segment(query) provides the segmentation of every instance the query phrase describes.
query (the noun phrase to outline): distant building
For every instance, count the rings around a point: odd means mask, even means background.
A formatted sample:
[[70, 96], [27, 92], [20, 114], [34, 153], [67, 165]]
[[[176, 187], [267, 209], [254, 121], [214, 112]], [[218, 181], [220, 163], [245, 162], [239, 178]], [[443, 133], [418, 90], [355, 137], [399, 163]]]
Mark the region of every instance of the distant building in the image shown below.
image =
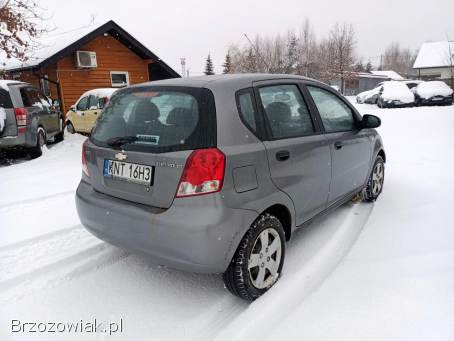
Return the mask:
[[390, 80], [395, 80], [397, 81], [404, 80], [404, 77], [403, 77], [399, 74], [396, 72], [392, 70], [382, 70], [378, 71], [378, 70], [376, 71], [371, 71], [372, 74], [377, 76], [381, 76], [389, 79]]
[[[344, 95], [349, 96], [356, 95], [361, 92], [373, 89], [380, 83], [385, 81], [394, 80], [386, 75], [382, 75], [378, 74], [363, 72], [351, 72], [348, 76], [344, 81]], [[333, 86], [340, 86], [341, 82], [339, 78], [331, 81], [330, 84]], [[402, 79], [402, 77], [393, 71], [385, 71], [392, 73], [394, 77], [398, 76]]]
[[452, 87], [454, 87], [453, 81], [454, 75], [454, 41], [441, 41], [437, 42], [431, 42], [422, 44], [417, 57], [413, 66], [418, 76], [418, 78], [426, 80], [442, 80]]
[[5, 79], [13, 79], [31, 83], [39, 87], [44, 94], [54, 99], [59, 99], [65, 113], [85, 91], [97, 88], [120, 87], [152, 80], [180, 77], [178, 73], [121, 27], [113, 21], [109, 21], [96, 28], [87, 28], [49, 38], [31, 59], [23, 63], [16, 60], [7, 60], [4, 66], [0, 66], [0, 71]]

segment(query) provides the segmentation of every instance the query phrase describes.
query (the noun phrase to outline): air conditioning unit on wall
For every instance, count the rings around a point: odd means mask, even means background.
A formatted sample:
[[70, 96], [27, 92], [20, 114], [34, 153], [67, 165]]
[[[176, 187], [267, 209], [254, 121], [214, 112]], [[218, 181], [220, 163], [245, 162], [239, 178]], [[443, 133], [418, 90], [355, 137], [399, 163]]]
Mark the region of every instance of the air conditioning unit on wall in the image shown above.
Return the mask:
[[97, 63], [96, 52], [90, 51], [77, 51], [76, 54], [76, 66], [79, 68], [95, 68], [97, 67]]

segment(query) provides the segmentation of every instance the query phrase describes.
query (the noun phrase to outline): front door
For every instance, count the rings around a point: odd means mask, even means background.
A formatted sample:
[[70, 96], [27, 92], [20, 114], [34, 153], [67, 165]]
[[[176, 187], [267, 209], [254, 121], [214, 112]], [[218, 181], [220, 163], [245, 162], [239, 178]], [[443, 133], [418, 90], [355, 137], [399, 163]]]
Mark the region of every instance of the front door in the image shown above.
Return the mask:
[[101, 109], [99, 109], [98, 101], [98, 97], [94, 95], [90, 95], [89, 97], [88, 104], [88, 108], [85, 112], [84, 118], [85, 129], [87, 133], [91, 132], [101, 111]]
[[298, 83], [272, 84], [263, 83], [255, 87], [267, 128], [267, 137], [264, 142], [267, 152], [271, 176], [274, 184], [291, 198], [295, 207], [297, 225], [301, 224], [325, 208], [327, 201], [331, 175], [331, 156], [328, 142], [320, 132], [304, 100]]
[[370, 134], [367, 130], [360, 130], [357, 128], [359, 119], [353, 109], [338, 95], [330, 91], [314, 86], [307, 86], [309, 92], [322, 121], [325, 132], [325, 137], [329, 142], [332, 158], [332, 180], [328, 202], [333, 203], [351, 192], [360, 188], [365, 184], [371, 162], [372, 152], [372, 144]]

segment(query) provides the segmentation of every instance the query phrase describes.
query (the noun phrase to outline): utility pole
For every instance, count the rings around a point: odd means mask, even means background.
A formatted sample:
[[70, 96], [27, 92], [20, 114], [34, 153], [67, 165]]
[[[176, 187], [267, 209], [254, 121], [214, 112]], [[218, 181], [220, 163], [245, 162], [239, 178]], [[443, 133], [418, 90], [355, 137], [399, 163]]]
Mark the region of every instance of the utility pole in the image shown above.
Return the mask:
[[182, 77], [185, 77], [186, 73], [186, 58], [180, 58], [181, 66], [181, 71]]

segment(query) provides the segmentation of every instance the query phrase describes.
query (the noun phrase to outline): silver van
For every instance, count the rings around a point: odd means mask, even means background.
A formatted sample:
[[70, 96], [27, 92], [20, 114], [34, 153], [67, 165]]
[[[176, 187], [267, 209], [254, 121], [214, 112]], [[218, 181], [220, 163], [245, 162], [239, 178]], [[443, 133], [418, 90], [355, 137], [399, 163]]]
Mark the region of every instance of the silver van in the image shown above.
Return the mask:
[[164, 80], [128, 87], [115, 93], [105, 108], [90, 137], [82, 147], [82, 178], [76, 194], [77, 209], [82, 223], [90, 232], [109, 243], [150, 256], [158, 263], [183, 270], [208, 273], [222, 273], [226, 286], [233, 294], [248, 300], [254, 300], [268, 290], [282, 273], [285, 254], [285, 242], [290, 239], [294, 230], [361, 194], [365, 201], [375, 201], [383, 188], [385, 156], [381, 138], [375, 130], [380, 124], [380, 119], [371, 115], [361, 116], [349, 102], [329, 86], [314, 80], [298, 76], [257, 74], [241, 74]]
[[33, 157], [41, 156], [42, 148], [48, 141], [53, 140], [58, 143], [64, 139], [64, 122], [63, 115], [40, 90], [28, 83], [11, 80], [0, 80], [0, 149], [21, 148], [26, 148]]

